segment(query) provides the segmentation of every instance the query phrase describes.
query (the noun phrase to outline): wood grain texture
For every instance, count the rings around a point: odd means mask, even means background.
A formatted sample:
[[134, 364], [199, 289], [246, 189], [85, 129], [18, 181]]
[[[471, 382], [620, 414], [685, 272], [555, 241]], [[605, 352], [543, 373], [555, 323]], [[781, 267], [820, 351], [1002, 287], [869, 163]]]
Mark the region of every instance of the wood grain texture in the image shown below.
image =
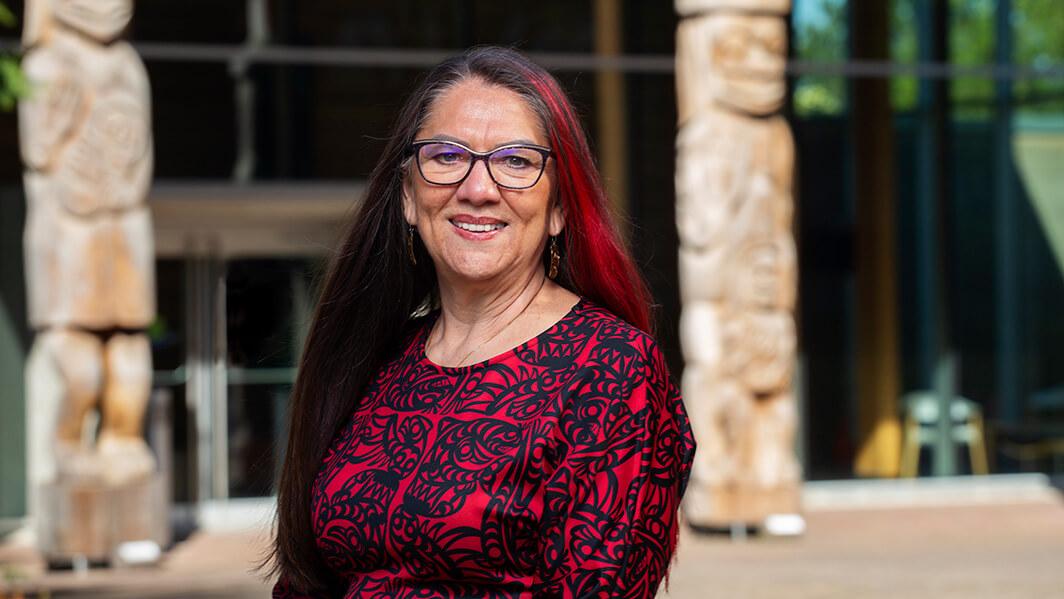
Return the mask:
[[677, 31], [677, 80], [680, 128], [677, 139], [677, 225], [680, 239], [679, 266], [683, 307], [680, 325], [685, 367], [682, 388], [699, 447], [684, 507], [689, 523], [706, 528], [725, 527], [733, 523], [761, 524], [769, 514], [798, 513], [801, 472], [793, 450], [799, 415], [791, 390], [797, 343], [794, 315], [797, 289], [797, 253], [792, 232], [794, 144], [788, 125], [778, 112], [785, 100], [786, 2], [677, 2], [681, 14], [697, 14], [682, 20]]

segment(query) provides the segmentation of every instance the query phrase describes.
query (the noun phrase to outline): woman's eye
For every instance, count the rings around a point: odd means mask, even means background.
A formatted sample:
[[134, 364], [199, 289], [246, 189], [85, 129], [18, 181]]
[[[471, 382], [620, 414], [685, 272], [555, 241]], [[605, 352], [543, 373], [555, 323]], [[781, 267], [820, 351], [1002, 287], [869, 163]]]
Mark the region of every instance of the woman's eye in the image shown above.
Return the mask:
[[511, 149], [492, 156], [491, 160], [495, 164], [512, 171], [516, 171], [534, 168], [537, 166], [532, 157], [526, 152], [519, 149]]
[[513, 168], [526, 168], [531, 166], [531, 162], [527, 159], [523, 157], [519, 156], [512, 155], [505, 158], [506, 166]]
[[433, 156], [433, 160], [443, 163], [448, 164], [452, 164], [461, 161], [461, 154], [457, 152], [443, 152], [445, 153], [440, 153]]

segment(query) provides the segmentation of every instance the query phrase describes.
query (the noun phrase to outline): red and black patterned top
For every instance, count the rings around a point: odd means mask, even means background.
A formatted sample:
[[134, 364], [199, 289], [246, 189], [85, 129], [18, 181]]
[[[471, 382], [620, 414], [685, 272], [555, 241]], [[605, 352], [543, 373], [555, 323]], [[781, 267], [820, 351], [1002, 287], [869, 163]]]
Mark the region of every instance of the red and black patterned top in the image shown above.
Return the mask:
[[[322, 557], [346, 587], [342, 597], [491, 597], [607, 597], [652, 598], [668, 569], [678, 533], [677, 510], [686, 485], [695, 446], [683, 404], [661, 353], [651, 337], [584, 299], [549, 330], [501, 355], [468, 367], [441, 367], [425, 357], [425, 340], [438, 313], [430, 315], [381, 371], [324, 458], [312, 495], [314, 530]], [[283, 580], [272, 590], [275, 598], [308, 597], [290, 590]]]

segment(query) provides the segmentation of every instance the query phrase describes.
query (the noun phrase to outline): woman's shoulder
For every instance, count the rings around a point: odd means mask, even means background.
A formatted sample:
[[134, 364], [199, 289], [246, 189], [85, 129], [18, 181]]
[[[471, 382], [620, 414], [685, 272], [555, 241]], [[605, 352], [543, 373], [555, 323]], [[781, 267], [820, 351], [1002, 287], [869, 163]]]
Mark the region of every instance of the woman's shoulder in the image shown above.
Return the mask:
[[663, 359], [661, 348], [653, 335], [633, 325], [608, 309], [587, 298], [582, 298], [575, 311], [577, 317], [589, 333], [593, 332], [593, 344], [604, 345], [619, 350], [623, 347], [628, 347], [627, 353], [634, 353], [647, 360], [656, 362]]
[[674, 382], [662, 349], [651, 334], [633, 325], [604, 307], [586, 298], [581, 300], [574, 313], [574, 328], [581, 329], [586, 342], [576, 361], [573, 385], [582, 386], [598, 382], [623, 381], [615, 389], [623, 395], [638, 386], [648, 384], [668, 394], [673, 394]]
[[680, 463], [689, 464], [694, 452], [694, 441], [680, 391], [671, 373], [663, 352], [653, 336], [602, 307], [585, 300], [578, 315], [595, 330], [566, 389], [566, 401], [562, 419], [567, 422], [566, 430], [600, 431], [596, 434], [622, 443], [638, 430], [650, 432], [668, 430], [684, 439], [676, 451], [681, 451]]

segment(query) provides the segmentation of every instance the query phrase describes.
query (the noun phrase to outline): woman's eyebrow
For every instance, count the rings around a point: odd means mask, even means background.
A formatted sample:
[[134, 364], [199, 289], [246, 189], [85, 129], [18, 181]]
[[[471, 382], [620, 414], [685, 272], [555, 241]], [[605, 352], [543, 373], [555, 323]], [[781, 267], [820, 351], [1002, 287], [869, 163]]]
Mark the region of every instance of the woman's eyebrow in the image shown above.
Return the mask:
[[[453, 136], [445, 134], [432, 135], [431, 138], [432, 139], [457, 143], [467, 147], [473, 147], [468, 142]], [[511, 145], [542, 145], [532, 140], [523, 138], [519, 138], [496, 145], [493, 149]]]
[[428, 137], [430, 139], [444, 141], [449, 141], [457, 143], [466, 146], [470, 145], [466, 141], [446, 134], [439, 134]]

